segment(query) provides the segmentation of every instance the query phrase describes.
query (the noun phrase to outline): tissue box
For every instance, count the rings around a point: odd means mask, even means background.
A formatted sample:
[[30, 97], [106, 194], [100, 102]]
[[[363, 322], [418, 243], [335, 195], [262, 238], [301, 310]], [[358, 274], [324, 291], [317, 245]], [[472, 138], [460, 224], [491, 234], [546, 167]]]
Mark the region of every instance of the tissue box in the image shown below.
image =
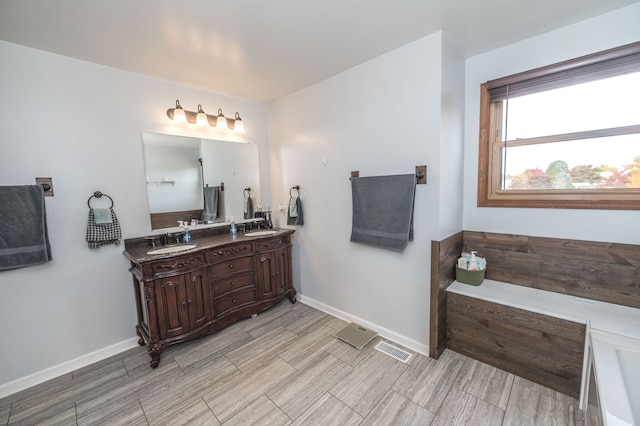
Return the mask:
[[459, 282], [471, 285], [478, 286], [483, 282], [485, 275], [486, 268], [482, 270], [468, 270], [459, 268], [456, 264], [456, 280]]

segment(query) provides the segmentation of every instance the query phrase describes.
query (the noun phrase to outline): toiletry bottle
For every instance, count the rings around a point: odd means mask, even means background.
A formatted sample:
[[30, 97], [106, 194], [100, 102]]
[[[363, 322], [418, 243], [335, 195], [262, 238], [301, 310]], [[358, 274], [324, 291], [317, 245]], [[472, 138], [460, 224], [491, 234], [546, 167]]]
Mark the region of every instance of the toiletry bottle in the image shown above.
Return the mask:
[[185, 243], [189, 243], [192, 241], [192, 237], [189, 231], [189, 228], [187, 227], [185, 227], [185, 232], [183, 236], [183, 242]]
[[479, 269], [476, 257], [477, 252], [473, 251], [471, 251], [471, 258], [468, 264], [468, 269], [471, 270], [475, 270], [477, 271]]
[[230, 234], [233, 238], [234, 237], [237, 235], [237, 227], [235, 223], [236, 222], [231, 222], [230, 229]]
[[466, 258], [462, 257], [460, 257], [457, 262], [458, 268], [463, 269], [467, 269], [468, 263]]

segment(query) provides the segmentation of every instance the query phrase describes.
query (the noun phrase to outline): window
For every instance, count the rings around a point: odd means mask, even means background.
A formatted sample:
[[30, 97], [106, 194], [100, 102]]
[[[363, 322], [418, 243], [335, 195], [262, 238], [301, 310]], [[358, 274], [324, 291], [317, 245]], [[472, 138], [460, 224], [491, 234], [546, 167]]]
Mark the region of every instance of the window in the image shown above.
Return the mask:
[[521, 207], [623, 209], [640, 210], [640, 42], [487, 82], [481, 86], [478, 206], [495, 207]]

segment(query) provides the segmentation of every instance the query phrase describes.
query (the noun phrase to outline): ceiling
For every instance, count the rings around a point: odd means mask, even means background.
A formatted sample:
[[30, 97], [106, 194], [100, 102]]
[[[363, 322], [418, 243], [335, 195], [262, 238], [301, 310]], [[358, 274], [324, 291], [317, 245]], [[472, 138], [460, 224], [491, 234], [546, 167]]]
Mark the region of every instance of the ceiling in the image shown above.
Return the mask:
[[610, 11], [634, 3], [639, 0], [289, 0], [132, 0], [0, 0], [0, 40], [7, 41], [250, 101], [266, 104], [420, 38], [441, 30], [465, 58]]

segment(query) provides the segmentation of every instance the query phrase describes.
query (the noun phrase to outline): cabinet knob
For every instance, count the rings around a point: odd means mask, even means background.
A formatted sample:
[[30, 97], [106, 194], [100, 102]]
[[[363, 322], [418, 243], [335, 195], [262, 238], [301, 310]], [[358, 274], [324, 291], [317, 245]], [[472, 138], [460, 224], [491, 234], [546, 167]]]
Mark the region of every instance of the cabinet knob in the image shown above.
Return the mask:
[[233, 282], [230, 282], [230, 284], [231, 286], [235, 286], [235, 282], [231, 281]]
[[236, 299], [232, 299], [232, 303], [235, 303], [233, 304], [237, 303]]
[[233, 264], [229, 264], [228, 266], [231, 270], [233, 268]]

